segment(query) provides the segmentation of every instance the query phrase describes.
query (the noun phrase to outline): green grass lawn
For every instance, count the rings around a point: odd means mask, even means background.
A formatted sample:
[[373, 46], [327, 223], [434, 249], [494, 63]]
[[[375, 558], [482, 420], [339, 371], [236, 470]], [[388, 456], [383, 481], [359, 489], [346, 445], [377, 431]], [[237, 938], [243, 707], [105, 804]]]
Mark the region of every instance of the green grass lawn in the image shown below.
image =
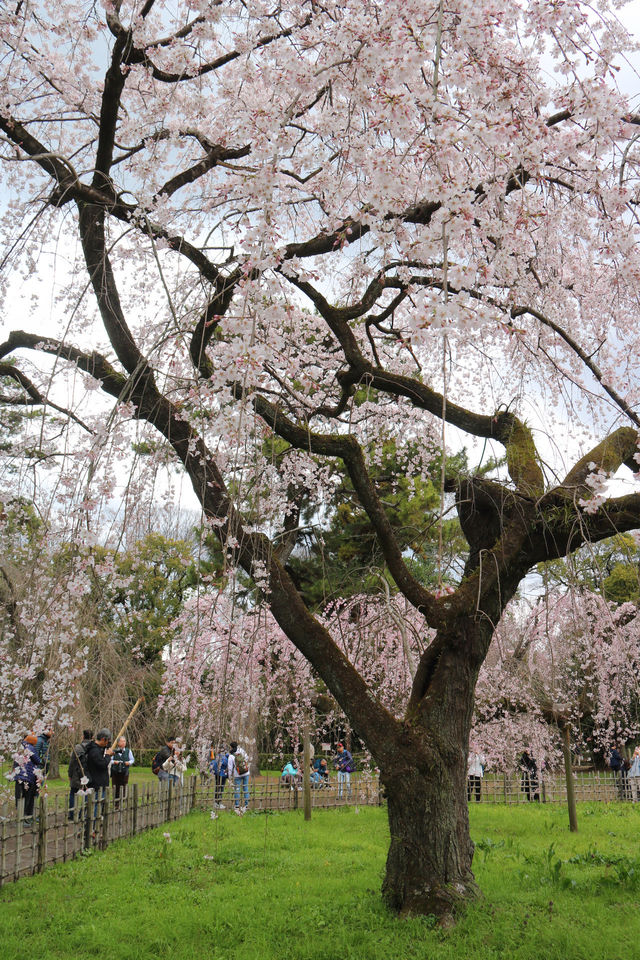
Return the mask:
[[485, 898], [471, 907], [453, 930], [440, 930], [429, 917], [399, 921], [385, 910], [379, 894], [388, 838], [386, 811], [375, 808], [345, 808], [333, 811], [315, 811], [311, 823], [305, 823], [301, 812], [247, 815], [242, 819], [226, 813], [214, 822], [203, 812], [44, 873], [0, 889], [0, 952], [1, 960], [104, 957], [113, 960], [140, 958], [271, 960], [396, 960], [455, 958], [521, 960], [631, 960], [640, 959], [640, 808], [629, 805], [581, 805], [579, 834], [568, 833], [566, 811], [559, 806], [471, 807], [471, 825], [476, 847], [475, 872]]

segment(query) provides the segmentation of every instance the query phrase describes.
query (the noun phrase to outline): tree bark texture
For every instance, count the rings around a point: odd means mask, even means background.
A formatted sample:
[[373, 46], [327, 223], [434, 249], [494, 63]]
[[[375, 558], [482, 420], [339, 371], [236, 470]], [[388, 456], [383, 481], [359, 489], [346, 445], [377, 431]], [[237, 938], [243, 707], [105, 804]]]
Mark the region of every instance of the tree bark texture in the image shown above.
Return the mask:
[[398, 738], [396, 762], [380, 771], [387, 798], [391, 841], [383, 886], [383, 896], [388, 906], [400, 915], [417, 914], [437, 915], [444, 923], [451, 920], [460, 906], [479, 895], [472, 869], [474, 846], [470, 837], [466, 789], [468, 744], [478, 669], [473, 657], [463, 655], [466, 640], [477, 630], [466, 631], [461, 623], [456, 653], [449, 648], [441, 657], [433, 672], [426, 694], [414, 719], [406, 723]]

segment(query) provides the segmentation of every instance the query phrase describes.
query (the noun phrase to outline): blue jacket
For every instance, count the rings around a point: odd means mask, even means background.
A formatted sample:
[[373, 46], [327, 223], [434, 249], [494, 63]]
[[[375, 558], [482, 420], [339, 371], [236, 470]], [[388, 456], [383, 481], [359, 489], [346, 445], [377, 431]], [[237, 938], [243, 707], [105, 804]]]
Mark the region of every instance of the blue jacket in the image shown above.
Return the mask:
[[14, 761], [14, 779], [32, 786], [37, 783], [36, 768], [41, 768], [43, 764], [37, 751], [37, 746], [31, 745], [26, 741], [22, 741], [21, 746], [25, 755], [25, 759], [23, 763], [19, 764]]
[[229, 755], [228, 752], [222, 752], [210, 760], [209, 765], [209, 771], [215, 776], [224, 779], [228, 778], [228, 759]]
[[50, 737], [43, 733], [38, 735], [35, 749], [40, 759], [41, 765], [44, 767], [45, 775], [48, 771], [49, 767]]
[[339, 772], [353, 772], [354, 768], [354, 764], [352, 756], [349, 751], [345, 748], [342, 752], [337, 754], [335, 758], [335, 763], [336, 767]]
[[623, 766], [623, 759], [620, 753], [616, 748], [612, 748], [610, 754], [609, 759], [609, 763], [610, 769], [616, 771], [620, 770]]

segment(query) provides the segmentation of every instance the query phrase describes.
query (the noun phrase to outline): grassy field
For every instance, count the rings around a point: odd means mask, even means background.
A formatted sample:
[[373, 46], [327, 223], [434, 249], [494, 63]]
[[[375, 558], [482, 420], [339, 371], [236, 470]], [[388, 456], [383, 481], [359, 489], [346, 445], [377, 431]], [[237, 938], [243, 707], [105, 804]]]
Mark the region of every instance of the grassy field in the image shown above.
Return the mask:
[[270, 960], [399, 960], [454, 958], [525, 960], [635, 960], [640, 957], [640, 810], [633, 805], [581, 805], [579, 834], [568, 833], [566, 810], [553, 806], [471, 808], [472, 834], [477, 845], [475, 870], [485, 898], [471, 907], [453, 930], [439, 930], [430, 917], [399, 921], [386, 912], [379, 893], [388, 836], [385, 810], [373, 808], [316, 811], [310, 824], [298, 812], [248, 815], [241, 819], [227, 813], [214, 821], [201, 812], [152, 832], [0, 890], [0, 956], [5, 960], [104, 957], [113, 960], [140, 958]]

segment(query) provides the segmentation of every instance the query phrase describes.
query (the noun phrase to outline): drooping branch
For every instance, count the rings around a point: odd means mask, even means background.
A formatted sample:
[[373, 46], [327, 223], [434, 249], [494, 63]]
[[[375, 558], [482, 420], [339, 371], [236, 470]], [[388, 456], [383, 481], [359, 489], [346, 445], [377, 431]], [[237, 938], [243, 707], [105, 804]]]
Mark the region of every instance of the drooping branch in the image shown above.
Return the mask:
[[[0, 404], [9, 405], [35, 405], [48, 406], [65, 415], [81, 426], [88, 433], [94, 433], [73, 411], [59, 405], [41, 393], [32, 381], [18, 368], [12, 364], [6, 363], [0, 363], [0, 377], [7, 377], [12, 379], [22, 387], [28, 398], [0, 396]], [[0, 356], [6, 355], [0, 352]], [[4, 344], [0, 349], [2, 351]]]
[[[440, 611], [436, 599], [410, 573], [405, 563], [391, 524], [381, 503], [374, 485], [369, 476], [360, 446], [353, 435], [333, 435], [312, 433], [308, 428], [297, 425], [284, 415], [280, 409], [259, 394], [250, 398], [255, 411], [270, 427], [277, 434], [298, 449], [310, 451], [315, 454], [342, 459], [362, 505], [378, 537], [389, 570], [396, 584], [405, 597], [424, 615], [428, 622], [434, 625], [440, 622]], [[243, 394], [239, 384], [235, 390], [236, 396]]]
[[640, 428], [640, 417], [629, 405], [610, 383], [605, 380], [599, 367], [571, 335], [560, 325], [533, 307], [518, 306], [511, 310], [512, 318], [528, 314], [559, 335], [562, 339], [580, 359], [609, 396], [624, 413]]
[[398, 721], [380, 704], [365, 681], [336, 645], [328, 632], [310, 613], [278, 556], [278, 551], [264, 534], [247, 531], [247, 522], [233, 504], [216, 461], [201, 437], [189, 424], [173, 403], [136, 376], [126, 377], [114, 370], [107, 360], [96, 352], [85, 352], [61, 342], [14, 330], [0, 347], [0, 358], [19, 348], [35, 349], [68, 360], [100, 381], [101, 388], [113, 396], [133, 402], [133, 415], [139, 420], [148, 422], [167, 440], [184, 466], [208, 519], [215, 521], [215, 530], [223, 546], [251, 577], [267, 582], [260, 587], [266, 592], [272, 612], [287, 635], [314, 667], [362, 735], [373, 738], [375, 732], [382, 735], [379, 741], [378, 760], [388, 762]]
[[[131, 45], [125, 62], [129, 64], [141, 64], [149, 70], [154, 79], [167, 84], [173, 84], [200, 78], [223, 67], [241, 57], [246, 55], [246, 51], [232, 50], [208, 62], [186, 68], [179, 73], [163, 70], [156, 65], [148, 54], [150, 50], [170, 46], [178, 39], [185, 39], [204, 18], [198, 17], [171, 36], [153, 41], [142, 50]], [[313, 17], [310, 13], [301, 23], [279, 30], [256, 41], [253, 49], [258, 50], [268, 46], [278, 40], [288, 38], [302, 30], [311, 23]], [[111, 15], [108, 20], [111, 31], [116, 38], [116, 43], [121, 37], [130, 35], [117, 18]]]

